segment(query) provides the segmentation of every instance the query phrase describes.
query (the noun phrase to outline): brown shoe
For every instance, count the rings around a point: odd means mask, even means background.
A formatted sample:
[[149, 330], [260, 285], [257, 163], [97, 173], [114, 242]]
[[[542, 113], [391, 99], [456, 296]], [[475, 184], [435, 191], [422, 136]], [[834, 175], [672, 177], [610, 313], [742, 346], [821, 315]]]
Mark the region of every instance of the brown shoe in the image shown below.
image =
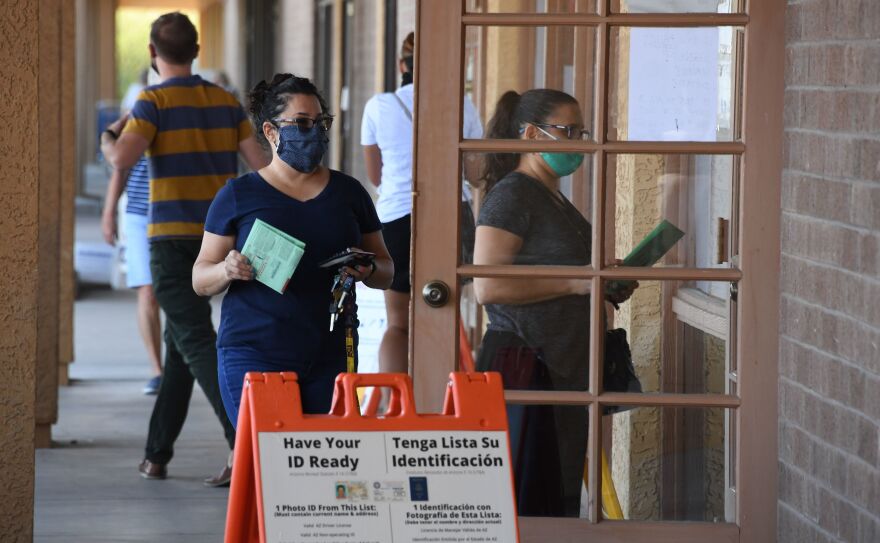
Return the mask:
[[165, 479], [167, 475], [167, 468], [166, 464], [153, 463], [145, 458], [140, 464], [138, 470], [141, 476], [146, 479]]
[[230, 485], [232, 473], [233, 455], [232, 450], [229, 454], [228, 459], [226, 464], [219, 474], [213, 477], [208, 478], [203, 481], [203, 484], [208, 487], [225, 487]]

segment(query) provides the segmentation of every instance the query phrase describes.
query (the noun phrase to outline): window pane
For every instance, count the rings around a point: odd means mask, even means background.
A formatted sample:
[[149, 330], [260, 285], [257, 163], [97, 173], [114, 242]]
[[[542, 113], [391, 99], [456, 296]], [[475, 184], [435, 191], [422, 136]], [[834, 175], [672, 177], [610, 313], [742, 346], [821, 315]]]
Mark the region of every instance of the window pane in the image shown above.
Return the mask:
[[608, 140], [620, 141], [730, 141], [739, 139], [739, 109], [741, 89], [738, 66], [742, 61], [737, 52], [741, 29], [732, 27], [670, 28], [620, 27], [611, 29], [608, 117]]
[[[735, 501], [731, 492], [730, 461], [726, 451], [729, 443], [731, 410], [718, 408], [638, 407], [603, 418], [603, 437], [611, 443], [605, 447], [613, 485], [603, 486], [603, 506], [608, 503], [609, 490], [613, 487], [620, 504], [624, 520], [653, 521], [688, 521], [733, 522]], [[613, 518], [605, 505], [606, 518]]]
[[[485, 294], [492, 287], [479, 284], [482, 278], [476, 278], [473, 284], [463, 286], [460, 303], [462, 332], [467, 341], [478, 371], [496, 371], [503, 374], [505, 389], [524, 391], [586, 391], [589, 383], [589, 347], [590, 321], [588, 296], [570, 296], [533, 303], [482, 303], [495, 294]], [[521, 289], [526, 297], [537, 288], [543, 288], [542, 282], [562, 281], [557, 279], [539, 279], [524, 277], [504, 280], [511, 290]]]
[[566, 517], [587, 518], [587, 501], [583, 480], [588, 438], [588, 410], [587, 406], [518, 405], [508, 404], [508, 419], [518, 514], [522, 516]]
[[[463, 139], [498, 138], [511, 138], [519, 134], [487, 134], [487, 129], [500, 98], [508, 91], [513, 90], [521, 94], [531, 89], [552, 89], [565, 92], [576, 99], [581, 109], [584, 124], [591, 137], [594, 132], [594, 102], [596, 79], [596, 28], [588, 26], [539, 26], [535, 27], [495, 26], [480, 27], [468, 26], [466, 32], [463, 118]], [[531, 122], [537, 111], [534, 107], [520, 121]]]
[[[478, 178], [476, 183], [464, 183], [460, 216], [461, 264], [520, 266], [521, 276], [500, 278], [478, 277], [473, 280], [475, 289], [463, 310], [463, 315], [480, 316], [466, 322], [472, 343], [488, 344], [488, 349], [478, 353], [485, 365], [499, 371], [508, 366], [519, 368], [516, 380], [507, 384], [511, 387], [538, 390], [583, 390], [587, 388], [589, 344], [590, 302], [590, 279], [539, 278], [535, 276], [534, 266], [589, 266], [592, 256], [592, 155], [586, 155], [582, 166], [574, 173], [549, 184], [522, 172], [513, 172], [513, 167], [530, 170], [543, 159], [536, 153], [495, 156], [489, 153], [465, 153], [462, 160], [465, 179]], [[488, 176], [487, 169], [493, 165], [503, 165]], [[488, 177], [495, 182], [480, 181]]]
[[[522, 239], [522, 245], [503, 263], [521, 265], [589, 265], [591, 256], [593, 211], [592, 200], [593, 155], [570, 153], [572, 160], [581, 161], [576, 170], [559, 179], [541, 181], [526, 172], [544, 164], [544, 159], [533, 153], [462, 153], [462, 206], [460, 214], [461, 264], [473, 264], [475, 225], [480, 224], [504, 230]], [[488, 264], [485, 259], [476, 264]], [[525, 269], [524, 275], [532, 275]], [[482, 209], [487, 201], [489, 206]]]
[[611, 9], [613, 13], [721, 13], [726, 14], [743, 12], [745, 1], [741, 0], [611, 0]]
[[663, 266], [698, 268], [729, 267], [730, 256], [737, 253], [731, 242], [736, 224], [733, 217], [738, 157], [727, 155], [609, 155], [606, 173], [606, 208], [608, 212], [606, 227], [606, 253], [624, 260], [635, 247], [661, 223], [666, 221], [683, 233], [683, 237], [657, 264]]
[[472, 13], [596, 13], [598, 0], [466, 0], [466, 11]]
[[[519, 515], [587, 518], [588, 510], [583, 478], [587, 446], [588, 407], [552, 405], [549, 399], [547, 404], [538, 405], [508, 404], [507, 409], [513, 470], [517, 494], [517, 506]], [[476, 370], [481, 371], [500, 371], [507, 390], [523, 390], [535, 387], [548, 377], [546, 369], [538, 360], [524, 356], [515, 357], [511, 352], [494, 357], [488, 356], [488, 351], [497, 352], [494, 336], [489, 334], [487, 343], [480, 345], [483, 330], [487, 323], [485, 315], [473, 299], [473, 286], [464, 282], [462, 286], [462, 297], [460, 303], [461, 331], [465, 337], [460, 350], [460, 370], [468, 370], [470, 363], [463, 360], [470, 355], [476, 357]]]
[[[617, 310], [608, 309], [603, 384], [606, 392], [637, 392], [638, 388], [622, 367], [626, 365], [626, 348], [621, 344], [618, 329], [625, 332], [634, 374], [642, 391], [648, 393], [701, 393], [723, 394], [731, 392], [728, 384], [730, 352], [728, 348], [733, 315], [726, 296], [731, 283], [714, 282], [639, 281], [638, 287], [626, 301], [620, 302]], [[611, 282], [607, 288], [617, 296], [624, 282]]]

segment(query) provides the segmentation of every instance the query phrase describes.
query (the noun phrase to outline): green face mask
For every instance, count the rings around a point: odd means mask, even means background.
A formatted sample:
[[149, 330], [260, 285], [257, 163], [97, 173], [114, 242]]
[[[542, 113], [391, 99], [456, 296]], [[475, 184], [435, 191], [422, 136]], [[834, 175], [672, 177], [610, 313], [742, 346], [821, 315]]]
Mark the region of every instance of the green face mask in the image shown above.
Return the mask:
[[[557, 176], [562, 177], [568, 176], [577, 170], [583, 162], [583, 154], [579, 153], [567, 153], [557, 152], [553, 153], [547, 152], [542, 152], [541, 157], [554, 172]], [[560, 140], [536, 124], [536, 128], [555, 141]]]
[[560, 177], [564, 177], [569, 175], [576, 171], [581, 165], [583, 161], [583, 154], [579, 153], [551, 153], [545, 152], [540, 154], [542, 158], [553, 171]]

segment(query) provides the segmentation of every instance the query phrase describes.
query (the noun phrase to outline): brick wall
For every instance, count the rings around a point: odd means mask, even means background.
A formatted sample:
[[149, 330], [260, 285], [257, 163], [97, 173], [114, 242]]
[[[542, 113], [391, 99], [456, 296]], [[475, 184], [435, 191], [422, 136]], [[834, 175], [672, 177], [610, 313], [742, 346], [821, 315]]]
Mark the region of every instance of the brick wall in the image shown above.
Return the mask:
[[880, 0], [788, 0], [786, 43], [785, 158], [782, 192], [782, 239], [779, 458], [779, 542], [880, 541], [880, 249], [880, 39]]

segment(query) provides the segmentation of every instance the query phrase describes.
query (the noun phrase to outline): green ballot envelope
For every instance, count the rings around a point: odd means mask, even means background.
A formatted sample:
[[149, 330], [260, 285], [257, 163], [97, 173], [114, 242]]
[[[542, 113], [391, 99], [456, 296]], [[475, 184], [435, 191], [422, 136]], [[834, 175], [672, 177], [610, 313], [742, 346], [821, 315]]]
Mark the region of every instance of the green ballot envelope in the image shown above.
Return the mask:
[[305, 243], [268, 224], [257, 218], [245, 242], [242, 253], [249, 261], [255, 271], [255, 279], [276, 291], [282, 294], [300, 261], [305, 251]]
[[[630, 267], [649, 267], [655, 264], [686, 234], [667, 220], [662, 220], [623, 260], [623, 265]], [[609, 290], [614, 291], [632, 283], [632, 281], [614, 281], [608, 284]]]

